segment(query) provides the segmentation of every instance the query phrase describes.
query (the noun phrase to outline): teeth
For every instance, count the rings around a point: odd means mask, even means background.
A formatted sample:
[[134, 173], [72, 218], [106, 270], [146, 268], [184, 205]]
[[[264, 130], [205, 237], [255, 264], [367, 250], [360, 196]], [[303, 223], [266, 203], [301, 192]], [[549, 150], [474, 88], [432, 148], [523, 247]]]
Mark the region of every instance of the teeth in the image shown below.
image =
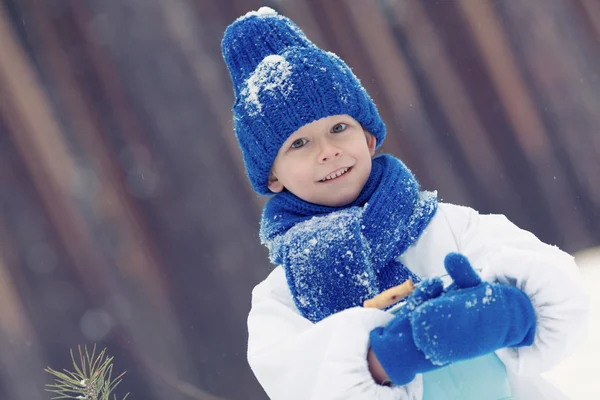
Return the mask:
[[345, 168], [341, 170], [334, 174], [332, 174], [323, 179], [322, 181], [325, 181], [333, 179], [338, 177], [342, 175], [348, 171], [349, 169], [350, 168]]

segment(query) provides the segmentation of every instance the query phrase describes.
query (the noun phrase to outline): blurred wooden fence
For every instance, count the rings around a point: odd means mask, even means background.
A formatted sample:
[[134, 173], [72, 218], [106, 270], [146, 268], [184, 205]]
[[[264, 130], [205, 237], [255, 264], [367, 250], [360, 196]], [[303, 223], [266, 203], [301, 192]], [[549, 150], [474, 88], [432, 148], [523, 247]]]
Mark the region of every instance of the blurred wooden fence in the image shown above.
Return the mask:
[[338, 54], [350, 64], [376, 102], [389, 128], [384, 150], [404, 159], [426, 189], [437, 189], [443, 200], [475, 207], [482, 212], [503, 213], [544, 240], [572, 251], [600, 244], [600, 3], [596, 0], [429, 0], [267, 1], [217, 0], [0, 0], [0, 399], [45, 400], [43, 367], [69, 368], [68, 348], [97, 341], [116, 356], [116, 370], [128, 369], [123, 388], [139, 399], [266, 399], [245, 362], [246, 321], [251, 288], [271, 270], [256, 235], [263, 200], [250, 191], [232, 130], [232, 89], [219, 52], [224, 28], [237, 17], [264, 4], [294, 19], [317, 44]]

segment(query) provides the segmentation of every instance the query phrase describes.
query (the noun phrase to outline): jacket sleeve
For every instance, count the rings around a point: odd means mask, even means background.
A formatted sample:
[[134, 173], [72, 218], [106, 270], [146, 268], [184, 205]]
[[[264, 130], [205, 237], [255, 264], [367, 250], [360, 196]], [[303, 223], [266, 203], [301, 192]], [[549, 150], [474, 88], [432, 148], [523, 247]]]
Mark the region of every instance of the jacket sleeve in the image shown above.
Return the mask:
[[589, 299], [573, 257], [554, 246], [543, 243], [531, 233], [519, 228], [502, 215], [481, 215], [468, 207], [450, 206], [451, 210], [445, 214], [454, 230], [457, 246], [460, 252], [467, 256], [476, 269], [481, 269], [482, 277], [489, 281], [516, 286], [527, 294], [531, 300], [536, 314], [536, 334], [532, 346], [500, 349], [496, 353], [512, 374], [525, 375], [539, 374], [550, 369], [574, 350], [577, 344], [582, 342], [587, 330], [589, 307]]
[[376, 384], [371, 377], [366, 360], [370, 331], [378, 326], [384, 326], [393, 316], [380, 310], [356, 307], [337, 313], [314, 324], [299, 314], [287, 286], [283, 269], [278, 266], [265, 281], [254, 288], [252, 295], [252, 305], [248, 320], [249, 339], [248, 344], [248, 361], [259, 382], [272, 400], [315, 400], [344, 399], [420, 400], [422, 396], [422, 381], [420, 375], [408, 385], [400, 387], [387, 387]]

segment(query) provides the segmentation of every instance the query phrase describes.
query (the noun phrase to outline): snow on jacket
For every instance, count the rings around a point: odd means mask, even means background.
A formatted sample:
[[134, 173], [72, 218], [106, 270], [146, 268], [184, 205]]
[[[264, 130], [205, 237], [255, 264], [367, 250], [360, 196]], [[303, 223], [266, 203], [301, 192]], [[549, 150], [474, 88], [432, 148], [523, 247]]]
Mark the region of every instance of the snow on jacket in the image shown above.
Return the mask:
[[[418, 240], [401, 256], [400, 261], [422, 278], [445, 275], [443, 259], [450, 251], [463, 253], [486, 280], [514, 285], [528, 294], [536, 311], [537, 325], [536, 337], [532, 346], [502, 349], [495, 352], [507, 368], [514, 400], [551, 400], [567, 398], [539, 376], [572, 352], [582, 340], [586, 332], [589, 302], [573, 258], [556, 247], [542, 243], [532, 234], [517, 227], [501, 215], [481, 215], [470, 208], [440, 203], [438, 211]], [[406, 386], [388, 387], [376, 384], [370, 375], [366, 359], [369, 332], [377, 326], [384, 326], [394, 316], [381, 310], [354, 307], [335, 314], [315, 324], [301, 316], [292, 299], [283, 268], [279, 265], [266, 279], [255, 287], [252, 294], [252, 306], [248, 319], [249, 338], [248, 347], [248, 361], [257, 379], [272, 400], [327, 400], [331, 399], [360, 400], [421, 400], [423, 392], [421, 374]]]

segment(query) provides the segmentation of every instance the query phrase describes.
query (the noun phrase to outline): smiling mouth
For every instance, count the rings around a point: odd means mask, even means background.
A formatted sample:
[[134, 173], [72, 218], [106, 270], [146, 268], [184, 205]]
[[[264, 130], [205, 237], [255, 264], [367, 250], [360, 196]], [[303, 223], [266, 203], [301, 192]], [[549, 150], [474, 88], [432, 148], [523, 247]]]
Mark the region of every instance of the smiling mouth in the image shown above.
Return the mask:
[[352, 167], [347, 167], [341, 169], [336, 172], [331, 174], [319, 181], [320, 182], [325, 182], [333, 180], [343, 175], [348, 172], [351, 168]]

